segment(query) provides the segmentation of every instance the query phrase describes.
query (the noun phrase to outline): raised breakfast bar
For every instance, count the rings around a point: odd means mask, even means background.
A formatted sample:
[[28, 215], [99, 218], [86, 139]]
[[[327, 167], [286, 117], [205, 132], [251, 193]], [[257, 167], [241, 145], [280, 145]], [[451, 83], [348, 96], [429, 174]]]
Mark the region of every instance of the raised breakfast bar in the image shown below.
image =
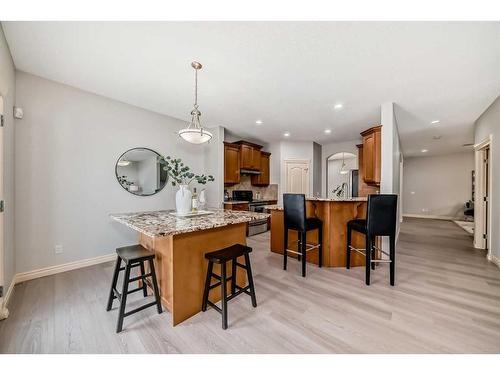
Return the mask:
[[[319, 218], [323, 223], [323, 256], [322, 263], [324, 267], [346, 267], [347, 225], [348, 220], [366, 218], [366, 197], [359, 197], [357, 198], [337, 199], [315, 198], [306, 198], [306, 216]], [[271, 239], [270, 250], [276, 253], [283, 254], [284, 248], [284, 222], [283, 207], [276, 205], [264, 206], [271, 214]], [[353, 232], [352, 237], [353, 246], [357, 248], [365, 248], [365, 240], [363, 236], [357, 232]], [[365, 264], [364, 257], [357, 253], [353, 252], [351, 256], [351, 266], [361, 266]], [[311, 251], [307, 253], [306, 261], [311, 263], [318, 264], [318, 251]], [[316, 244], [318, 240], [318, 236], [317, 231], [312, 231], [307, 233], [307, 242]], [[297, 232], [289, 229], [289, 249], [293, 248], [294, 244], [297, 240]]]
[[[270, 214], [245, 211], [221, 210], [212, 210], [210, 214], [191, 217], [175, 217], [171, 211], [161, 211], [121, 214], [111, 214], [111, 218], [139, 232], [139, 244], [155, 253], [155, 265], [160, 291], [162, 305], [172, 313], [172, 322], [174, 326], [194, 315], [200, 311], [207, 268], [205, 254], [237, 243], [246, 244], [246, 224], [254, 219], [266, 219]], [[244, 285], [246, 281], [245, 272], [238, 268], [237, 273], [238, 285]], [[214, 302], [220, 301], [220, 293], [218, 287], [210, 293], [210, 301]], [[244, 264], [244, 258], [240, 257], [238, 261]], [[216, 264], [214, 271], [219, 272]]]

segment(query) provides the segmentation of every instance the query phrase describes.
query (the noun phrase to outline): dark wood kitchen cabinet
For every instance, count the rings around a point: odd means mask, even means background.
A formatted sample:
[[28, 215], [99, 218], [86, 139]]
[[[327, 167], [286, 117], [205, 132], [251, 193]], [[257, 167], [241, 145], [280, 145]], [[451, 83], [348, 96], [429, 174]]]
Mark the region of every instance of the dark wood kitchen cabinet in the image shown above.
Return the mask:
[[247, 203], [236, 203], [238, 204], [225, 203], [224, 205], [224, 209], [228, 209], [238, 211], [249, 211], [249, 204]]
[[381, 126], [375, 126], [361, 133], [363, 141], [362, 146], [363, 151], [362, 153], [363, 157], [364, 179], [365, 183], [369, 185], [380, 186], [381, 168]]
[[231, 143], [224, 142], [224, 184], [238, 184], [240, 181], [240, 146], [235, 144]]
[[260, 173], [259, 175], [252, 175], [251, 180], [251, 184], [255, 186], [266, 186], [270, 184], [270, 153], [261, 151], [260, 154], [260, 165], [259, 169]]
[[243, 169], [259, 171], [260, 170], [260, 166], [261, 150], [262, 146], [248, 142], [244, 141], [239, 141], [234, 143], [240, 145], [240, 168]]

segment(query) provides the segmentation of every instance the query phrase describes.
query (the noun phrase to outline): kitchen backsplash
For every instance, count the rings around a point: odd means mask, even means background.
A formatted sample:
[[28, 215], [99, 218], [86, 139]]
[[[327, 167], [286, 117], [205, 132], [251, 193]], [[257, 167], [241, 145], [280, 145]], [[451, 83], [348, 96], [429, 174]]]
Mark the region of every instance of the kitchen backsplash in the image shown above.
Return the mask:
[[228, 191], [230, 198], [232, 195], [232, 190], [252, 190], [255, 198], [256, 192], [260, 192], [262, 200], [277, 200], [278, 194], [278, 184], [270, 184], [269, 186], [261, 187], [251, 185], [251, 175], [241, 175], [241, 179], [239, 184], [224, 188]]

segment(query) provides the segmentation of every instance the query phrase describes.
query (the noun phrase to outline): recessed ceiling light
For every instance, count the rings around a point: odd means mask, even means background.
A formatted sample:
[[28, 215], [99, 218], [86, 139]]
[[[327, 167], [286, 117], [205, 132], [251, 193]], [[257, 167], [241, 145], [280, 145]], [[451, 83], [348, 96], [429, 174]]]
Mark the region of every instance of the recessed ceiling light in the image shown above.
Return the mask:
[[334, 105], [334, 109], [337, 110], [339, 110], [343, 108], [343, 104], [342, 103], [338, 103]]
[[333, 131], [330, 129], [325, 129], [324, 132], [325, 134], [329, 134]]
[[422, 149], [421, 152], [424, 153], [428, 152], [428, 150], [426, 149]]
[[435, 120], [431, 121], [431, 124], [437, 124], [441, 121], [439, 120]]
[[283, 134], [285, 137], [289, 137], [290, 136], [290, 132], [286, 132]]
[[262, 120], [257, 120], [254, 122], [258, 125], [259, 125], [263, 124]]

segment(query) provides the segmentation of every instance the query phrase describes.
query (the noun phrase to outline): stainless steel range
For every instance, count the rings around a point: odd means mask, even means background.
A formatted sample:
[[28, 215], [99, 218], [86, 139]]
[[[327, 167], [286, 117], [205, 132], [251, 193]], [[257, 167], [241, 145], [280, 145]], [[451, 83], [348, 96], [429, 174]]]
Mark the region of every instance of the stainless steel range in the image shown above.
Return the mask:
[[[235, 201], [248, 201], [249, 207], [249, 211], [256, 212], [264, 212], [264, 206], [270, 203], [269, 201], [259, 200], [253, 200], [253, 192], [249, 190], [234, 190], [232, 193], [232, 199]], [[268, 231], [268, 223], [267, 219], [260, 219], [258, 220], [252, 220], [249, 224], [248, 235], [251, 236]]]

